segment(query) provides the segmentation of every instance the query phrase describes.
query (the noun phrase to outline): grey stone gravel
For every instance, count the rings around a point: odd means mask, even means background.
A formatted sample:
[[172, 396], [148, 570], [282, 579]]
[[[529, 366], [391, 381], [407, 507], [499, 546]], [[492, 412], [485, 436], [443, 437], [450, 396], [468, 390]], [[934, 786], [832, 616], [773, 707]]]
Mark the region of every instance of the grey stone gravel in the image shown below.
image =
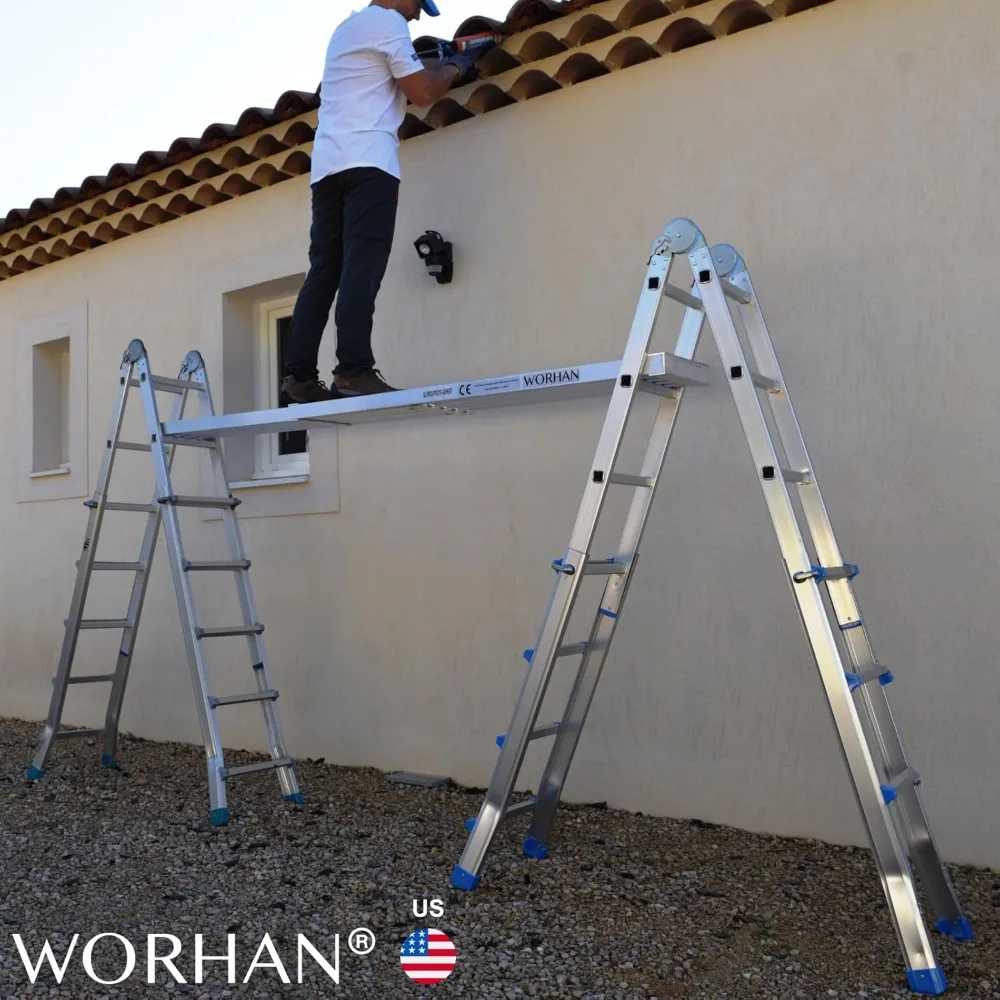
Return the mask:
[[[121, 738], [118, 773], [99, 768], [100, 747], [83, 740], [57, 744], [43, 782], [31, 785], [23, 778], [40, 728], [34, 722], [0, 721], [0, 998], [251, 997], [398, 997], [440, 995], [476, 998], [568, 997], [586, 1000], [643, 1000], [673, 997], [747, 998], [906, 997], [904, 969], [869, 851], [587, 807], [562, 807], [549, 860], [538, 862], [521, 856], [522, 818], [505, 824], [477, 891], [459, 894], [448, 879], [465, 843], [464, 820], [478, 811], [482, 790], [399, 787], [374, 770], [331, 767], [321, 761], [300, 761], [296, 769], [309, 801], [302, 808], [283, 804], [273, 774], [243, 776], [230, 787], [231, 824], [210, 827], [202, 748]], [[952, 876], [978, 936], [963, 944], [934, 934], [933, 943], [954, 997], [1000, 998], [1000, 876], [990, 871], [955, 866]], [[399, 947], [410, 931], [429, 925], [451, 935], [459, 954], [447, 982], [433, 987], [412, 983], [399, 968]], [[124, 935], [137, 949], [135, 972], [120, 985], [99, 985], [84, 973], [80, 955], [88, 939], [108, 932]], [[46, 937], [60, 961], [75, 933], [81, 936], [60, 986], [47, 967], [32, 987], [12, 938], [20, 933], [34, 962]], [[146, 941], [152, 933], [177, 935], [183, 949], [174, 964], [187, 983], [174, 983], [161, 965], [154, 985], [146, 982]], [[194, 935], [204, 934], [205, 955], [222, 955], [228, 933], [236, 940], [236, 985], [227, 985], [225, 962], [207, 962], [204, 983], [194, 983]], [[334, 934], [341, 934], [339, 986], [306, 954], [303, 984], [297, 984], [297, 935], [302, 934], [332, 962]], [[106, 980], [122, 975], [124, 946], [104, 939], [93, 950], [94, 971]], [[293, 984], [284, 985], [274, 967], [263, 965], [242, 983], [265, 934], [269, 934]], [[375, 932], [376, 948], [364, 958], [351, 954], [346, 937], [359, 925]], [[442, 899], [445, 915], [416, 918], [411, 909], [414, 897]], [[230, 764], [258, 759], [234, 752]]]

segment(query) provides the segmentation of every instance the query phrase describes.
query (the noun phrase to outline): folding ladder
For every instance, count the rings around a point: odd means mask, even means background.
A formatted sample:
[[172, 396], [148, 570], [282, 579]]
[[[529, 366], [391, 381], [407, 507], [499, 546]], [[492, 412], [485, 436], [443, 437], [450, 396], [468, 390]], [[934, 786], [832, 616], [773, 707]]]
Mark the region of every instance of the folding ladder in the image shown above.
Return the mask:
[[[919, 875], [935, 913], [937, 931], [965, 941], [972, 936], [934, 842], [916, 789], [920, 778], [906, 759], [884, 689], [893, 675], [877, 663], [849, 583], [858, 569], [843, 562], [748, 272], [735, 249], [723, 244], [711, 249], [693, 222], [676, 218], [653, 245], [643, 288], [567, 551], [552, 564], [557, 577], [535, 648], [524, 652], [529, 664], [506, 734], [496, 739], [501, 749], [479, 815], [466, 823], [471, 835], [450, 879], [458, 889], [473, 890], [502, 819], [524, 812], [532, 813], [522, 852], [532, 858], [545, 859], [557, 806], [635, 569], [638, 551], [685, 388], [699, 378], [651, 379], [643, 373], [660, 306], [665, 295], [687, 306], [670, 367], [690, 372], [704, 321], [708, 319], [764, 494], [791, 586], [824, 688], [906, 964], [910, 988], [917, 993], [938, 994], [947, 988], [944, 973], [936, 964], [915, 891], [910, 861]], [[629, 417], [638, 393], [649, 391], [662, 395], [638, 475], [615, 470]], [[608, 490], [617, 485], [634, 490], [617, 555], [593, 560], [591, 549]], [[584, 575], [608, 577], [587, 639], [566, 643], [563, 638]], [[538, 726], [538, 718], [556, 660], [581, 657], [568, 701], [558, 722]], [[555, 736], [536, 796], [512, 805], [511, 800], [530, 740]], [[670, 284], [668, 278], [676, 256], [686, 256], [694, 277], [689, 291]], [[795, 487], [817, 558], [810, 557], [788, 486]], [[751, 351], [746, 355], [729, 302], [733, 301]], [[766, 398], [778, 439], [776, 445], [760, 397]], [[832, 621], [820, 585], [824, 586], [832, 611]]]
[[[166, 438], [162, 431], [156, 396], [157, 390], [175, 395], [173, 420], [181, 419], [191, 392], [200, 400], [202, 416], [213, 416], [214, 410], [203, 359], [197, 351], [189, 352], [176, 379], [152, 375], [146, 349], [140, 340], [131, 341], [122, 359], [118, 389], [95, 492], [85, 504], [90, 511], [48, 716], [27, 778], [39, 781], [55, 740], [103, 735], [102, 767], [116, 769], [118, 724], [161, 520], [164, 528], [207, 760], [211, 823], [218, 826], [229, 822], [225, 782], [236, 775], [275, 768], [285, 802], [302, 803], [292, 760], [285, 752], [265, 650], [249, 578], [250, 562], [245, 557], [235, 509], [240, 502], [230, 494], [220, 442]], [[215, 716], [218, 707], [251, 702], [260, 703], [268, 736], [271, 757], [263, 762], [227, 768]], [[213, 638], [244, 635], [248, 643], [256, 691], [226, 696], [212, 695], [202, 645]], [[190, 573], [219, 572], [234, 575], [243, 622], [229, 627], [201, 627], [196, 616]], [[181, 538], [179, 508], [208, 508], [221, 510], [230, 555], [227, 560], [196, 561], [186, 558]], [[111, 502], [107, 496], [116, 454], [123, 450], [150, 452], [157, 486], [151, 503]], [[96, 552], [105, 512], [145, 513], [146, 525], [137, 562], [97, 561]], [[93, 571], [121, 571], [135, 574], [127, 614], [123, 619], [85, 619], [83, 615]], [[60, 729], [68, 684], [111, 683], [111, 691], [103, 729]], [[81, 628], [119, 630], [122, 638], [113, 674], [70, 676]], [[184, 496], [174, 493], [170, 473], [178, 446], [208, 448], [217, 496]], [[148, 442], [120, 441], [129, 390], [138, 386], [145, 413]]]

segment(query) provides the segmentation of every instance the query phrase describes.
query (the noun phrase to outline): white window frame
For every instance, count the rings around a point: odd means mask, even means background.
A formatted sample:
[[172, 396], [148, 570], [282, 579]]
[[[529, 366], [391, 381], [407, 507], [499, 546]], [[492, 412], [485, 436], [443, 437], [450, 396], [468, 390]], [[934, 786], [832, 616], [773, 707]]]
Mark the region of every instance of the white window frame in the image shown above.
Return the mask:
[[[281, 360], [278, 355], [278, 320], [292, 315], [297, 296], [290, 296], [261, 303], [257, 310], [257, 330], [255, 340], [255, 399], [257, 409], [275, 409], [279, 407], [278, 388]], [[254, 458], [254, 481], [300, 482], [308, 479], [310, 470], [308, 450], [302, 454], [279, 455], [279, 433], [256, 436]]]

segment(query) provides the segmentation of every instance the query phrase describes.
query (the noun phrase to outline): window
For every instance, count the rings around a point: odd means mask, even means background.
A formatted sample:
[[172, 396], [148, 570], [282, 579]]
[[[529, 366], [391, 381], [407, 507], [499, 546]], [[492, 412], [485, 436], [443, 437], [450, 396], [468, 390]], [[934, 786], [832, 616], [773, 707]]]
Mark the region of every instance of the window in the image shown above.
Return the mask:
[[45, 314], [18, 324], [16, 372], [17, 407], [23, 418], [18, 436], [17, 479], [18, 503], [84, 497], [88, 490], [88, 424], [87, 361], [88, 308], [85, 302], [77, 306]]
[[[256, 368], [257, 376], [257, 407], [261, 409], [285, 408], [289, 401], [281, 394], [282, 362], [290, 334], [295, 298], [291, 297], [265, 303], [260, 309]], [[266, 435], [261, 435], [257, 438], [254, 479], [284, 479], [309, 476], [308, 432], [302, 429]]]

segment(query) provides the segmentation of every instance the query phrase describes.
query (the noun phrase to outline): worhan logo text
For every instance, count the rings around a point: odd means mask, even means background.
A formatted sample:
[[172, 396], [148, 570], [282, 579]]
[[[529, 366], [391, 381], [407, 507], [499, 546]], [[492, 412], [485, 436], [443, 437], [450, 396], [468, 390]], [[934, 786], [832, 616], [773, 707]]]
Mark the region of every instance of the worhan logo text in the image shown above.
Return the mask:
[[551, 385], [580, 381], [580, 369], [575, 369], [552, 370], [523, 376], [525, 386], [534, 386]]
[[[128, 938], [116, 933], [105, 933], [89, 938], [79, 953], [82, 968], [91, 981], [105, 985], [117, 985], [132, 977], [138, 963], [137, 949]], [[225, 955], [206, 954], [204, 936], [197, 933], [194, 937], [194, 962], [193, 983], [204, 982], [206, 963], [224, 963], [228, 984], [247, 983], [258, 969], [272, 970], [286, 984], [293, 982], [269, 934], [264, 935], [242, 979], [237, 979], [236, 934], [228, 934]], [[183, 950], [181, 940], [172, 934], [149, 934], [145, 946], [146, 971], [145, 980], [149, 985], [157, 982], [157, 966], [161, 967], [176, 983], [188, 983], [175, 963]], [[42, 974], [43, 965], [47, 963], [56, 983], [61, 984], [79, 943], [80, 935], [75, 933], [64, 957], [58, 961], [47, 938], [37, 959], [31, 958], [20, 934], [13, 934], [13, 939], [31, 984], [35, 984]], [[332, 962], [303, 935], [297, 935], [297, 983], [302, 984], [304, 969], [311, 958], [335, 984], [340, 984], [340, 935], [335, 935]], [[374, 934], [362, 928], [353, 932], [349, 940], [351, 950], [358, 954], [367, 954], [374, 946]], [[95, 948], [101, 965], [121, 971], [116, 978], [100, 978], [94, 968]], [[159, 954], [167, 950], [159, 942], [169, 943], [169, 954]]]

